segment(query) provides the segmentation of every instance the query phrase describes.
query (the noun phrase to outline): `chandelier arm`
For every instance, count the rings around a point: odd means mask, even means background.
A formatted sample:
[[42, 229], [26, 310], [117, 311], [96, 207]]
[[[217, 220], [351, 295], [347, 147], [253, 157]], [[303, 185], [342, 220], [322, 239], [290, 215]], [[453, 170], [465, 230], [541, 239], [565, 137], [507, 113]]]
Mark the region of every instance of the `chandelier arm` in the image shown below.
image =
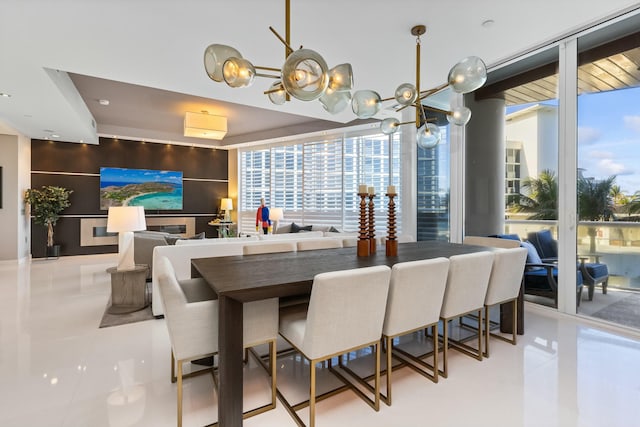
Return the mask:
[[384, 98], [379, 101], [383, 102], [391, 100], [393, 100], [396, 98], [394, 97], [387, 97], [389, 98]]
[[264, 70], [268, 71], [281, 72], [281, 69], [279, 68], [271, 67], [267, 67], [254, 65], [254, 68], [257, 69]]
[[424, 99], [424, 98], [441, 91], [449, 86], [449, 83], [445, 83], [436, 87], [420, 92], [420, 99]]
[[281, 87], [279, 87], [277, 88], [271, 89], [263, 92], [264, 95], [267, 95], [273, 93], [279, 92], [285, 90]]
[[281, 77], [282, 76], [268, 74], [260, 73], [255, 73], [256, 78], [257, 77], [261, 77], [275, 79], [280, 79]]
[[410, 104], [403, 106], [395, 110], [397, 112], [399, 112], [409, 107], [416, 107], [416, 104]]
[[274, 28], [270, 26], [269, 28], [274, 35], [283, 43], [289, 53], [294, 51], [294, 50], [290, 45]]

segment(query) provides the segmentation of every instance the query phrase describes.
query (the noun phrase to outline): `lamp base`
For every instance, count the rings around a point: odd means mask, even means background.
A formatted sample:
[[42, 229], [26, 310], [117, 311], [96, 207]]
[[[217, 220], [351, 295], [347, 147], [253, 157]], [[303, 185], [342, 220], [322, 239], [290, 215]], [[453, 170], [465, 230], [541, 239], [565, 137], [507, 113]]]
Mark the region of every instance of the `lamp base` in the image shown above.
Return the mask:
[[118, 256], [118, 260], [117, 271], [127, 271], [135, 269], [134, 254], [134, 237], [133, 232], [129, 231], [127, 232], [120, 232], [118, 238], [119, 236], [119, 241], [118, 245], [119, 249]]

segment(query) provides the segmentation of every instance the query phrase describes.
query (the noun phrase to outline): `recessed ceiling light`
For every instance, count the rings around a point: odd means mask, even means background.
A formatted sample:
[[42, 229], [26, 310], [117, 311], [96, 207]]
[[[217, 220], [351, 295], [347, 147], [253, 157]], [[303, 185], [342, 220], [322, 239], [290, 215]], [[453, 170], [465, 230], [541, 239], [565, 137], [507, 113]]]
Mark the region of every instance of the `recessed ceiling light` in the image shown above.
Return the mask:
[[51, 137], [55, 138], [59, 138], [60, 136], [57, 134], [52, 134]]
[[100, 105], [107, 106], [111, 103], [110, 102], [108, 99], [99, 99], [98, 101]]
[[12, 96], [11, 95], [7, 93], [1, 92], [0, 93], [0, 97], [4, 97], [8, 98]]
[[488, 20], [483, 21], [481, 25], [485, 28], [489, 28], [493, 26], [495, 23], [495, 21], [491, 19], [486, 19]]

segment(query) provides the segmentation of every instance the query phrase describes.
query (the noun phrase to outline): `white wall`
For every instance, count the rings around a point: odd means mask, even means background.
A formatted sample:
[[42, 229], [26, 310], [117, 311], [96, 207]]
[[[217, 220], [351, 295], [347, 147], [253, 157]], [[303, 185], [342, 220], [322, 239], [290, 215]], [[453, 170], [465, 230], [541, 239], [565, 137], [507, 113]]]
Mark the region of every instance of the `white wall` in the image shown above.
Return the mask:
[[0, 247], [0, 261], [11, 260], [25, 260], [30, 254], [30, 237], [29, 221], [26, 217], [23, 202], [24, 191], [30, 186], [30, 140], [24, 136], [0, 134], [0, 165], [2, 169], [2, 198], [3, 206], [0, 210], [0, 233], [2, 240]]

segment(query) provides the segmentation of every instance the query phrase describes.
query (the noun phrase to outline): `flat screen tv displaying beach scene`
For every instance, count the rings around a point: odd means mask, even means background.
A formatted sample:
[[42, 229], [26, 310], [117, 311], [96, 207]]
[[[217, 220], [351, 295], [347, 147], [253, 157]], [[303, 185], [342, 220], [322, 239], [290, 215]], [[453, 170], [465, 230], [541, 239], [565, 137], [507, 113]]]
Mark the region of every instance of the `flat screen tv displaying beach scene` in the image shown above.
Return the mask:
[[106, 210], [111, 206], [142, 206], [147, 210], [181, 210], [183, 206], [183, 187], [182, 183], [183, 172], [171, 171], [100, 167], [100, 209]]

